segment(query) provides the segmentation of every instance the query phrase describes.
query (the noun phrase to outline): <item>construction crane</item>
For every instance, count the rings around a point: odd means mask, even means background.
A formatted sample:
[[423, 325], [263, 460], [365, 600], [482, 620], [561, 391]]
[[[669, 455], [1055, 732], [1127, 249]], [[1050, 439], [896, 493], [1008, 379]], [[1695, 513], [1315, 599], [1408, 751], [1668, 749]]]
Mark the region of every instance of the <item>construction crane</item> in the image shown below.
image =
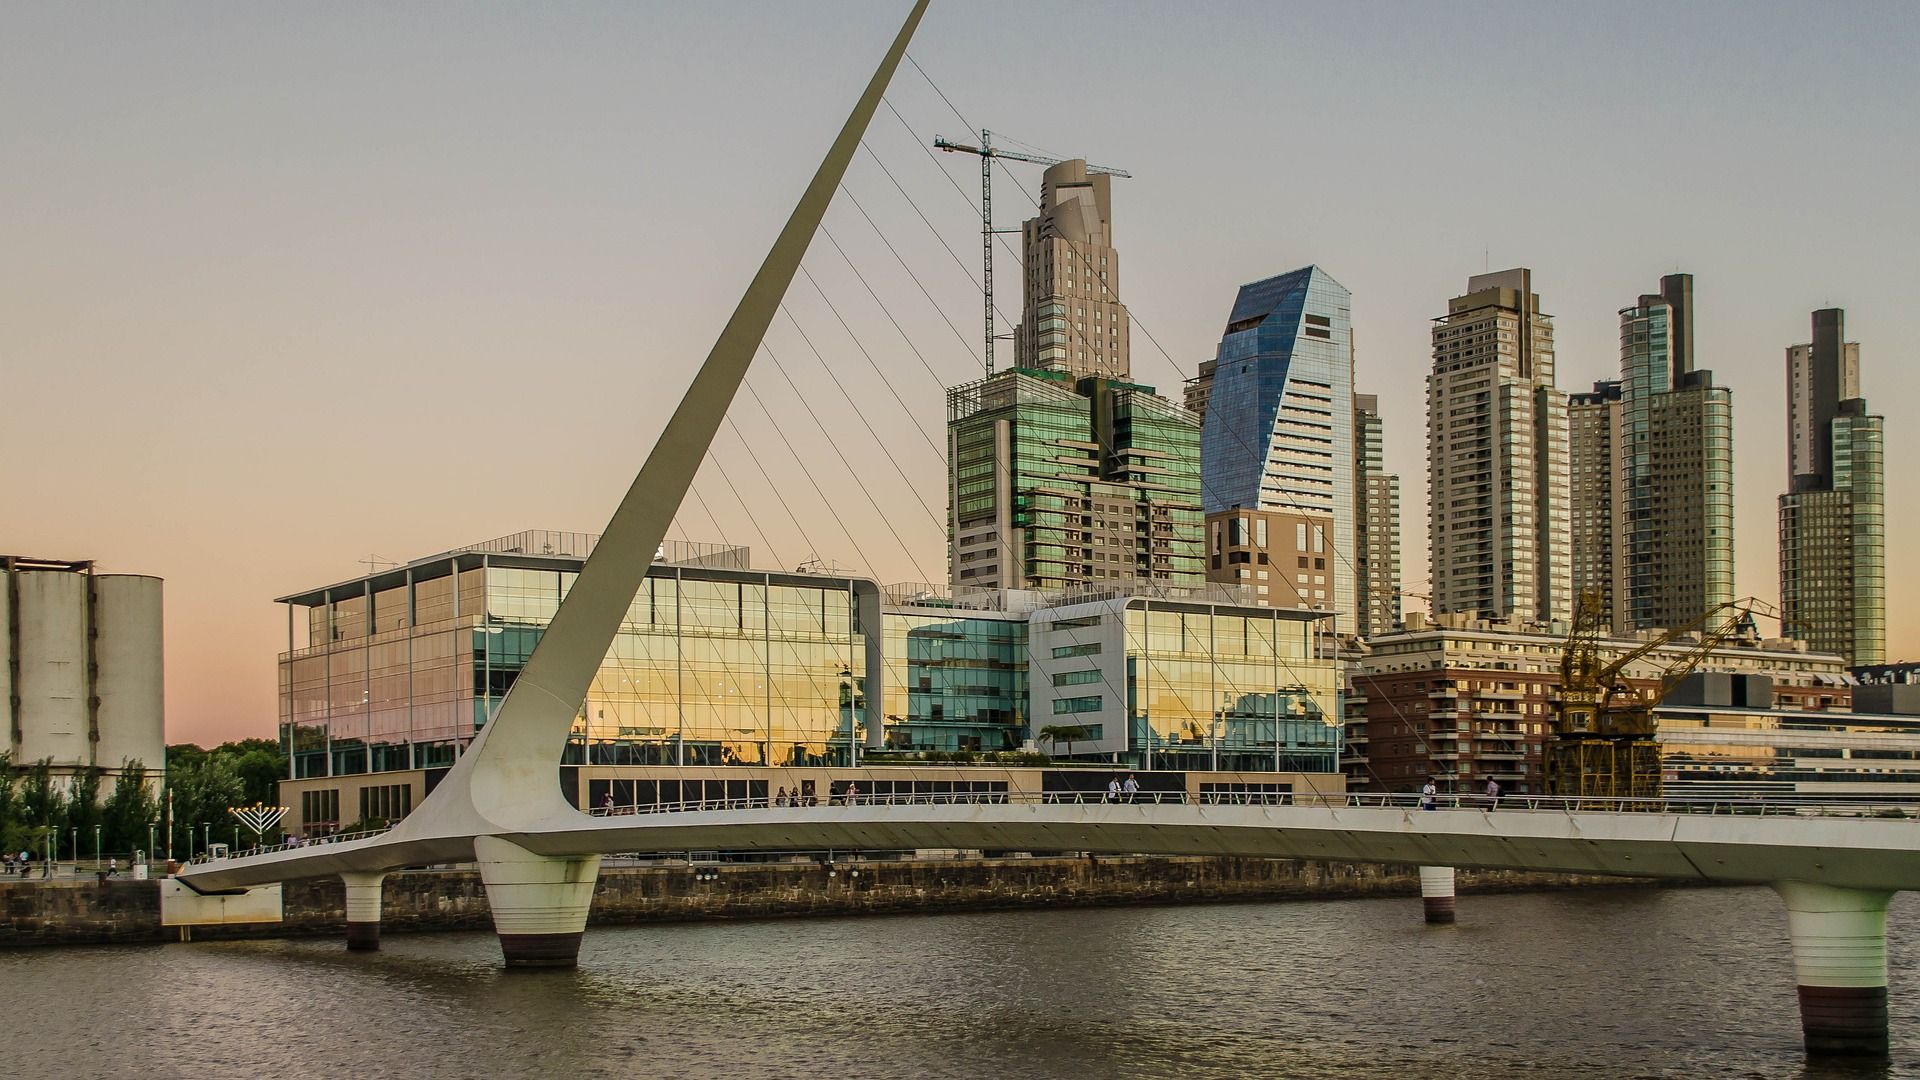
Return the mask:
[[[1658, 798], [1662, 790], [1661, 761], [1655, 737], [1654, 709], [1680, 681], [1720, 646], [1733, 639], [1759, 641], [1755, 615], [1779, 619], [1778, 610], [1752, 597], [1717, 605], [1683, 626], [1661, 632], [1610, 661], [1601, 662], [1599, 644], [1605, 615], [1599, 593], [1588, 591], [1581, 594], [1562, 658], [1560, 691], [1554, 701], [1555, 720], [1546, 760], [1547, 791], [1561, 796], [1607, 798]], [[1654, 688], [1644, 689], [1628, 683], [1624, 673], [1633, 664], [1689, 635], [1682, 652], [1662, 665]]]
[[[981, 200], [985, 339], [985, 369], [988, 376], [994, 373], [996, 335], [993, 290], [993, 238], [996, 231], [1011, 232], [1018, 230], [995, 230], [992, 217], [991, 188], [992, 162], [997, 158], [1051, 166], [1067, 160], [1006, 150], [992, 145], [990, 130], [981, 129], [979, 146], [957, 143], [936, 135], [932, 145], [944, 151], [976, 154], [981, 158]], [[1131, 179], [1131, 173], [1116, 168], [1090, 165], [1086, 168], [1089, 174], [1102, 174]]]

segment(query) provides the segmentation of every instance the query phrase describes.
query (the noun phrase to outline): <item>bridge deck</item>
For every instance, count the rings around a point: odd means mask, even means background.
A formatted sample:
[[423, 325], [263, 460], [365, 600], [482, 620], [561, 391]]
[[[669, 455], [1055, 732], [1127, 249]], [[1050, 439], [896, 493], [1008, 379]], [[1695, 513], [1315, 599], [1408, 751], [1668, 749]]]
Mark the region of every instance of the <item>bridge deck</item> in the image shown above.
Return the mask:
[[[1575, 804], [1543, 799], [1506, 799], [1494, 810], [1482, 800], [1457, 799], [1430, 811], [1376, 797], [1226, 802], [1189, 800], [1135, 802], [1024, 800], [979, 796], [901, 798], [806, 806], [769, 806], [765, 800], [670, 807], [640, 813], [562, 814], [494, 834], [539, 854], [556, 856], [697, 850], [784, 851], [958, 848], [1271, 857], [1608, 874], [1722, 882], [1812, 881], [1864, 889], [1920, 889], [1920, 820], [1894, 808], [1742, 803]], [[182, 874], [183, 882], [207, 892], [300, 878], [472, 859], [472, 837], [411, 835], [403, 827], [375, 836], [261, 852], [193, 865]]]

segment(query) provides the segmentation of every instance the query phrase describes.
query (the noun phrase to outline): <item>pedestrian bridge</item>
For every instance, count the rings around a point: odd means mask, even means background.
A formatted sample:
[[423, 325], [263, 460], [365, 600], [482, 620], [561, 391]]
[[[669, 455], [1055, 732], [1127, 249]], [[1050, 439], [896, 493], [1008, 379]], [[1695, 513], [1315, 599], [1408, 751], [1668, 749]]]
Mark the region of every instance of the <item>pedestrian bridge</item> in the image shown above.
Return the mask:
[[[1788, 879], [1873, 891], [1920, 888], [1920, 809], [1898, 806], [1796, 802], [1502, 798], [1496, 807], [1483, 797], [1442, 796], [1429, 811], [1412, 796], [1254, 794], [1201, 798], [1179, 793], [1144, 794], [1128, 802], [1081, 794], [1026, 796], [995, 793], [880, 797], [802, 806], [761, 799], [684, 803], [583, 813], [560, 812], [530, 828], [499, 833], [497, 838], [549, 858], [704, 850], [739, 852], [911, 850], [933, 848], [1289, 858], [1634, 876], [1682, 881], [1763, 884]], [[187, 868], [180, 878], [201, 891], [221, 891], [304, 877], [391, 870], [402, 866], [472, 860], [474, 837], [417, 835], [404, 826], [386, 832], [249, 852]]]

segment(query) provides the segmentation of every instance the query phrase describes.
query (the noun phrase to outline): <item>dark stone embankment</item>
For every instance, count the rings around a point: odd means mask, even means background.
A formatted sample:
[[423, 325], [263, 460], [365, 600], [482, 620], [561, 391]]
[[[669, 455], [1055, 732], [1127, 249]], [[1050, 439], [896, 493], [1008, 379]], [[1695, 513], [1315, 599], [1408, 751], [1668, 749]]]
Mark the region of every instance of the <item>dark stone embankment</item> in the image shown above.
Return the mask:
[[[833, 916], [1037, 908], [1266, 901], [1419, 895], [1417, 869], [1411, 866], [1203, 857], [1012, 858], [607, 866], [600, 871], [590, 925], [802, 916]], [[0, 946], [161, 942], [179, 936], [161, 926], [158, 881], [0, 881]], [[472, 870], [400, 871], [387, 877], [383, 897], [383, 932], [490, 928], [489, 910], [478, 874]], [[241, 927], [195, 927], [194, 939], [345, 934], [344, 885], [338, 877], [288, 883], [284, 890], [284, 922]], [[1461, 870], [1456, 884], [1461, 894], [1569, 888], [1649, 886], [1648, 880], [1528, 872]]]

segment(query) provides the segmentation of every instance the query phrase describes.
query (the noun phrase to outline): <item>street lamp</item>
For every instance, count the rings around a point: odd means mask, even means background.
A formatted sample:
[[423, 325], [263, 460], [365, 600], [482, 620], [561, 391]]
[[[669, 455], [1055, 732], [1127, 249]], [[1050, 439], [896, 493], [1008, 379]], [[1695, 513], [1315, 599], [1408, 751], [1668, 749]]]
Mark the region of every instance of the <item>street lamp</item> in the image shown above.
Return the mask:
[[97, 823], [94, 827], [96, 844], [96, 869], [98, 869], [101, 859], [101, 850], [102, 846], [101, 839], [101, 826]]
[[157, 822], [149, 822], [149, 844], [146, 853], [149, 860], [155, 852], [155, 838], [157, 827]]
[[70, 830], [70, 837], [71, 841], [70, 846], [72, 858], [76, 865], [75, 870], [77, 875], [78, 850], [77, 827], [72, 827]]
[[839, 674], [841, 681], [841, 702], [846, 711], [849, 742], [849, 757], [850, 767], [858, 767], [858, 745], [854, 731], [854, 702], [852, 681], [853, 676], [850, 668], [843, 668]]

